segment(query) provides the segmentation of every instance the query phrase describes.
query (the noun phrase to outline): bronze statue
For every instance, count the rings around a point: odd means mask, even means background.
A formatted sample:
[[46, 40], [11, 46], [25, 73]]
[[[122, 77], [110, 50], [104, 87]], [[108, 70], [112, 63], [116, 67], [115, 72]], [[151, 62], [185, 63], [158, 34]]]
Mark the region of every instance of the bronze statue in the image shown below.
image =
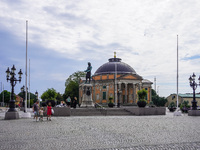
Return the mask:
[[89, 80], [89, 82], [90, 84], [91, 74], [92, 67], [90, 62], [88, 62], [88, 65], [87, 70], [83, 71], [86, 72], [86, 82], [84, 83], [87, 83], [88, 78]]

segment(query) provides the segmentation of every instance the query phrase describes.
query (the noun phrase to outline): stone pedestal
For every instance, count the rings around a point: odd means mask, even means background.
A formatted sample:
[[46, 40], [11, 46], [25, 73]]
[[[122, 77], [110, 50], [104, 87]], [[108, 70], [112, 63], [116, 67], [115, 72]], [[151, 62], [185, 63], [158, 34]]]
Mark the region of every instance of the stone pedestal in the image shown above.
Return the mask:
[[176, 110], [174, 113], [174, 116], [182, 116], [182, 112], [180, 110]]
[[31, 118], [31, 113], [29, 112], [25, 112], [20, 116], [23, 118]]
[[200, 110], [189, 110], [188, 112], [188, 116], [200, 116]]
[[92, 84], [84, 84], [83, 87], [83, 97], [81, 105], [81, 107], [94, 107], [94, 104], [92, 98]]
[[19, 113], [16, 111], [10, 111], [12, 112], [7, 111], [5, 114], [5, 120], [19, 119]]
[[69, 107], [53, 107], [54, 112], [53, 116], [71, 116], [71, 111]]

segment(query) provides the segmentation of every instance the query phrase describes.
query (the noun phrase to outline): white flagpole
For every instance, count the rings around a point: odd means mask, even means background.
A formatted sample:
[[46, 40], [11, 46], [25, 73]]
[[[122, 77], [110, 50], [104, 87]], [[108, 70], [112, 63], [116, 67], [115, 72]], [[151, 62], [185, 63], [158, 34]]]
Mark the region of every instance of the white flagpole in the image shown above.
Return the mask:
[[177, 37], [177, 110], [178, 108], [178, 80], [179, 76], [178, 71], [178, 34]]
[[3, 85], [3, 108], [4, 106], [4, 83]]
[[28, 41], [28, 21], [26, 21], [26, 69], [25, 73], [26, 77], [25, 90], [26, 90], [25, 99], [25, 112], [27, 112], [27, 55]]
[[178, 34], [177, 37], [177, 108], [175, 112], [174, 111], [174, 116], [181, 116], [182, 115], [178, 108], [178, 103], [179, 105], [178, 98], [178, 80], [179, 76], [178, 71]]
[[22, 118], [31, 118], [31, 113], [29, 112], [27, 112], [27, 95], [28, 91], [27, 82], [27, 56], [28, 42], [28, 22], [26, 19], [26, 67], [25, 71], [26, 69], [25, 73], [25, 77], [26, 75], [25, 80], [25, 111], [23, 112], [25, 112], [22, 116]]
[[[115, 102], [115, 107], [117, 107], [117, 99], [118, 101], [117, 94], [117, 62], [118, 61], [114, 60], [115, 62], [115, 100], [114, 104]], [[114, 52], [114, 59], [117, 59], [116, 58], [116, 52]]]
[[29, 60], [29, 110], [30, 108], [30, 58]]

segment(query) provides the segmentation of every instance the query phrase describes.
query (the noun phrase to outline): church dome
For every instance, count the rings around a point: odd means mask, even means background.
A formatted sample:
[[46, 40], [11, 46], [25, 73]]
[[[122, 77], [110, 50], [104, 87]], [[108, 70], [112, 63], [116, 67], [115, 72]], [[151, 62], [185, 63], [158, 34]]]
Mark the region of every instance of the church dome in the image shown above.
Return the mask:
[[122, 63], [120, 58], [111, 58], [110, 57], [109, 62], [106, 63], [99, 67], [96, 71], [94, 75], [109, 74], [114, 74], [115, 72], [115, 66], [116, 64], [117, 74], [136, 74], [135, 70], [130, 66], [127, 64], [123, 62]]

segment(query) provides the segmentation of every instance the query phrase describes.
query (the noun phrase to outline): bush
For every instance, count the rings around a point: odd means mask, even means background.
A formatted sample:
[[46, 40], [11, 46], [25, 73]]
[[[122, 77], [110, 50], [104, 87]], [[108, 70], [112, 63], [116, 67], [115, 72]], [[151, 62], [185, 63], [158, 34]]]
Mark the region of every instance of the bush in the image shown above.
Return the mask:
[[139, 99], [137, 103], [138, 107], [145, 107], [147, 103], [147, 100], [146, 102], [145, 98], [147, 94], [147, 91], [145, 89], [141, 89], [143, 90], [140, 90], [137, 92], [138, 96]]
[[137, 93], [139, 98], [139, 100], [145, 99], [146, 95], [147, 95], [147, 91], [145, 89], [141, 89], [143, 90], [139, 90]]
[[174, 102], [171, 102], [168, 107], [168, 109], [172, 112], [176, 110], [176, 106]]
[[155, 107], [154, 103], [152, 102], [154, 101], [150, 101], [149, 103], [149, 107]]
[[108, 106], [110, 107], [114, 107], [116, 105], [112, 102], [113, 98], [111, 97], [109, 97], [109, 101]]
[[138, 107], [145, 107], [147, 103], [147, 101], [143, 99], [144, 100], [139, 100], [137, 103]]
[[187, 113], [188, 111], [189, 110], [190, 110], [191, 105], [190, 107], [189, 102], [190, 101], [184, 101], [180, 106], [181, 111]]

